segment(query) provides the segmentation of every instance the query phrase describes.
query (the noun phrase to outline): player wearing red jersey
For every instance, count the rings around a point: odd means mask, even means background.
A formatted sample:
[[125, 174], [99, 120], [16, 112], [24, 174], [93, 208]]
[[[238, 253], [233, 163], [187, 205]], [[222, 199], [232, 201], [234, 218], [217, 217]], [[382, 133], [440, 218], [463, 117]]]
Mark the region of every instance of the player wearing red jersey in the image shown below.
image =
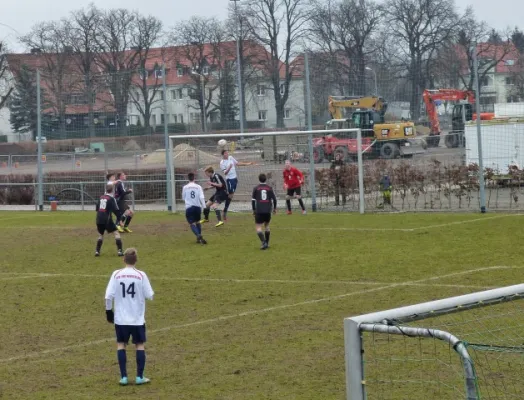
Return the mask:
[[283, 172], [284, 184], [284, 189], [287, 191], [286, 196], [287, 214], [291, 214], [291, 198], [293, 197], [297, 199], [302, 210], [302, 214], [306, 214], [305, 206], [301, 197], [301, 187], [304, 182], [304, 176], [302, 172], [296, 168], [292, 166], [290, 161], [286, 160], [285, 164], [285, 168]]

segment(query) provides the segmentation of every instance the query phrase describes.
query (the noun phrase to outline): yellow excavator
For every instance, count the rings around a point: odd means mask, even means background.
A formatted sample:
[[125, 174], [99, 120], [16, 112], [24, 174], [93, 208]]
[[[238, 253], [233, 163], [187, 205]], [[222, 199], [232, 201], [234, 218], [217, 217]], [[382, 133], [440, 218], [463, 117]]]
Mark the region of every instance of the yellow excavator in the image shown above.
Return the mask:
[[[375, 96], [328, 96], [328, 108], [332, 118], [326, 124], [326, 129], [360, 128], [362, 132], [362, 149], [364, 154], [388, 159], [422, 153], [426, 152], [424, 143], [414, 139], [416, 134], [415, 124], [411, 121], [385, 122], [385, 116], [387, 109], [387, 103], [384, 98]], [[332, 158], [337, 153], [342, 153], [343, 158], [354, 159], [356, 151], [355, 137], [333, 137], [333, 135], [328, 135], [318, 142], [317, 155], [314, 160], [321, 163], [323, 158]], [[351, 109], [351, 115], [345, 116], [346, 109]]]

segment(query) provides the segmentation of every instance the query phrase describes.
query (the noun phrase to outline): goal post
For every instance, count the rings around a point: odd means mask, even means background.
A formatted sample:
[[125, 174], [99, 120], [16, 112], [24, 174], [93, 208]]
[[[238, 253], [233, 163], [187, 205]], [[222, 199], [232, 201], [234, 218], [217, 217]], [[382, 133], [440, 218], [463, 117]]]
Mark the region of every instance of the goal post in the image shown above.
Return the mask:
[[515, 285], [348, 318], [344, 319], [344, 332], [347, 400], [396, 399], [415, 399], [426, 398], [478, 400], [482, 399], [521, 398], [524, 388], [520, 373], [524, 368], [524, 326], [523, 310], [524, 284]]
[[[206, 180], [202, 170], [211, 165], [218, 173], [222, 150], [226, 150], [240, 162], [237, 172], [240, 176], [239, 183], [231, 209], [235, 211], [246, 211], [250, 208], [251, 190], [257, 183], [258, 174], [263, 172], [268, 174], [268, 181], [276, 190], [277, 196], [283, 197], [282, 169], [285, 160], [291, 160], [306, 176], [306, 182], [302, 189], [302, 197], [308, 209], [316, 211], [320, 208], [317, 199], [317, 171], [321, 169], [328, 170], [333, 154], [326, 154], [321, 140], [329, 135], [338, 137], [341, 144], [338, 148], [356, 167], [358, 174], [355, 178], [354, 200], [360, 213], [365, 212], [362, 149], [362, 134], [360, 129], [300, 130], [235, 133], [207, 133], [170, 135], [166, 158], [166, 167], [174, 173], [166, 174], [166, 181], [170, 182], [172, 212], [180, 211], [181, 197], [181, 188], [186, 180], [186, 172], [196, 172], [196, 179], [202, 182]], [[348, 154], [349, 144], [352, 140], [354, 156], [351, 160]], [[227, 142], [222, 147], [218, 142], [223, 139]]]

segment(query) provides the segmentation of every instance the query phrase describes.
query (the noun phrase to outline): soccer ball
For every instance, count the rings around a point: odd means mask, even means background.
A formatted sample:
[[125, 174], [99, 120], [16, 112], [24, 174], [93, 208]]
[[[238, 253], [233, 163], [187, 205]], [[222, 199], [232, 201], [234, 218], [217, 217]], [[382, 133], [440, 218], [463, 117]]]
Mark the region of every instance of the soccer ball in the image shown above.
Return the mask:
[[227, 143], [228, 142], [224, 139], [222, 139], [218, 141], [218, 145], [222, 147], [226, 145]]

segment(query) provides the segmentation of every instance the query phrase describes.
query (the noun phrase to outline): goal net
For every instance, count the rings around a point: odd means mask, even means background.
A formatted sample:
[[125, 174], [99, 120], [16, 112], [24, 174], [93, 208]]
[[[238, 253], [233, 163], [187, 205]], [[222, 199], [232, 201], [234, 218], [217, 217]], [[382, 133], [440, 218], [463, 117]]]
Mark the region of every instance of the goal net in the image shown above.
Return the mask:
[[524, 398], [524, 325], [523, 310], [524, 284], [502, 288], [344, 319], [347, 400], [378, 399], [382, 400], [435, 399], [443, 400], [520, 399]]
[[[172, 190], [171, 195], [172, 211], [179, 211], [183, 208], [181, 193], [182, 186], [187, 183], [187, 172], [194, 172], [198, 183], [205, 185], [208, 180], [204, 172], [207, 167], [211, 167], [226, 178], [220, 168], [223, 150], [238, 161], [236, 169], [238, 184], [229, 211], [238, 212], [251, 210], [251, 196], [253, 187], [258, 184], [258, 174], [265, 173], [278, 198], [283, 200], [286, 194], [283, 185], [283, 171], [286, 160], [290, 160], [293, 166], [299, 169], [305, 175], [305, 182], [301, 189], [301, 195], [308, 210], [322, 208], [322, 198], [317, 195], [323, 191], [329, 192], [332, 198], [336, 191], [341, 198], [344, 194], [344, 203], [350, 202], [357, 211], [361, 203], [359, 195], [364, 192], [359, 189], [358, 147], [361, 142], [357, 140], [361, 130], [355, 129], [330, 129], [311, 131], [286, 131], [264, 132], [175, 135], [171, 135], [166, 155], [162, 154], [170, 164], [167, 169], [174, 172], [170, 177]], [[346, 179], [351, 180], [351, 187], [343, 187], [344, 193], [338, 193], [343, 189], [334, 186], [324, 187], [318, 174], [331, 174], [329, 165], [336, 152], [343, 152], [346, 157], [354, 156], [354, 162]], [[328, 150], [329, 154], [318, 154], [319, 143], [328, 135], [335, 138], [337, 145]], [[296, 201], [292, 201], [292, 207], [297, 211], [299, 206]]]

